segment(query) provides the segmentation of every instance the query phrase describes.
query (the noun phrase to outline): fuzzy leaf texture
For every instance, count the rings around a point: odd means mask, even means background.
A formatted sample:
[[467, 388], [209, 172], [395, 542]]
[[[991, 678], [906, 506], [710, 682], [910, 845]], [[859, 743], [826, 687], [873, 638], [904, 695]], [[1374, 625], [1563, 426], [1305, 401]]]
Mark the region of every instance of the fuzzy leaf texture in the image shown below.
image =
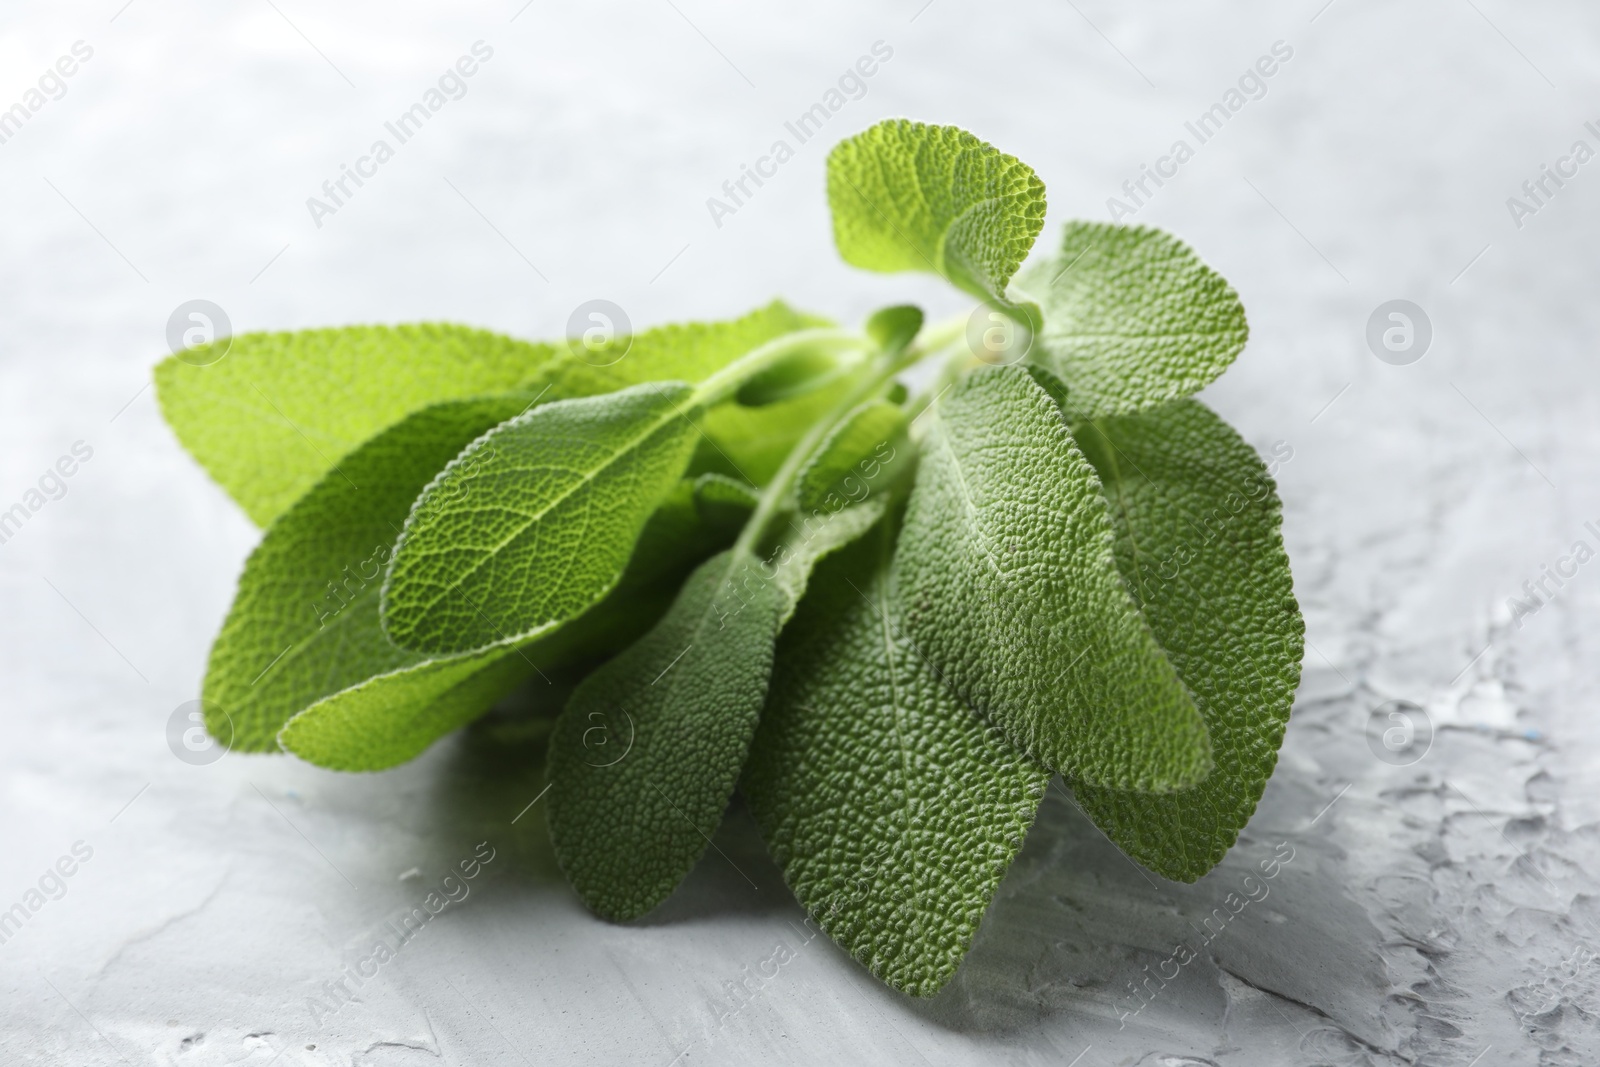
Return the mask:
[[[435, 405], [415, 413], [357, 449], [274, 522], [246, 564], [233, 605], [212, 650], [203, 692], [208, 704], [227, 713], [236, 749], [271, 752], [281, 743], [309, 761], [346, 770], [377, 770], [414, 757], [440, 736], [476, 717], [509, 688], [536, 670], [555, 671], [567, 661], [625, 645], [649, 624], [648, 590], [668, 568], [693, 566], [695, 545], [703, 537], [690, 486], [685, 484], [676, 513], [657, 513], [651, 563], [625, 585], [639, 600], [622, 612], [597, 608], [577, 626], [522, 651], [501, 647], [482, 655], [438, 659], [400, 649], [384, 637], [378, 619], [378, 589], [392, 540], [419, 489], [464, 443], [526, 406], [527, 397], [515, 395]], [[346, 721], [358, 706], [363, 726], [356, 730]]]
[[910, 468], [914, 455], [903, 410], [897, 405], [881, 400], [871, 400], [851, 412], [827, 435], [814, 456], [807, 461], [798, 478], [796, 490], [802, 513], [825, 507], [838, 508], [844, 500], [859, 499], [869, 491], [882, 492], [893, 487]]
[[913, 996], [931, 996], [952, 977], [1035, 815], [1051, 772], [1011, 746], [983, 717], [963, 703], [922, 660], [906, 632], [890, 566], [892, 529], [889, 522], [819, 566], [807, 598], [780, 642], [772, 685], [742, 784], [769, 849], [799, 901], [836, 941], [880, 979]]
[[[595, 608], [571, 634], [548, 637], [531, 650], [498, 649], [484, 656], [434, 657], [393, 646], [379, 627], [378, 591], [392, 545], [418, 493], [451, 458], [481, 434], [562, 389], [584, 388], [587, 380], [572, 377], [525, 392], [438, 404], [415, 411], [355, 449], [274, 522], [247, 564], [231, 612], [213, 648], [203, 695], [230, 717], [237, 748], [264, 752], [283, 744], [310, 761], [343, 769], [376, 769], [412, 758], [435, 739], [479, 714], [525, 674], [558, 669], [564, 660], [616, 649], [641, 634], [669, 603], [671, 591], [655, 587], [731, 541], [736, 530], [718, 533], [697, 519], [690, 489], [676, 512], [665, 508], [651, 522], [651, 563], [630, 564], [625, 591], [637, 602]], [[731, 322], [666, 326], [646, 331], [634, 339], [635, 362], [705, 377], [745, 350], [807, 320], [776, 303]], [[728, 514], [742, 514], [734, 500]]]
[[1247, 342], [1248, 328], [1242, 304], [1233, 288], [1175, 237], [1150, 227], [1076, 221], [1066, 224], [1058, 254], [1033, 265], [1016, 280], [1014, 292], [1038, 302], [1044, 322], [1028, 358], [1055, 373], [1067, 386], [1071, 410], [1084, 417], [1133, 412], [1193, 394], [1217, 378], [1232, 363]]
[[836, 145], [828, 157], [828, 193], [836, 243], [842, 257], [854, 266], [885, 272], [915, 270], [936, 273], [979, 299], [1003, 298], [1009, 281], [1024, 260], [1042, 228], [1046, 204], [1043, 184], [1029, 166], [956, 127], [928, 125], [901, 119], [882, 122]]
[[383, 629], [397, 645], [434, 654], [460, 653], [537, 636], [584, 612], [615, 586], [647, 519], [686, 468], [699, 436], [684, 410], [694, 405], [695, 387], [683, 382], [658, 382], [599, 396], [547, 403], [494, 429], [453, 460], [419, 497], [401, 533], [381, 598]]
[[930, 420], [900, 542], [898, 565], [908, 633], [953, 689], [1002, 728], [1012, 742], [1066, 777], [1117, 788], [1162, 791], [1193, 786], [1212, 766], [1205, 725], [1189, 694], [1130, 596], [1114, 561], [1112, 529], [1096, 472], [1075, 445], [1053, 398], [1022, 367], [981, 368], [964, 377], [926, 417]]
[[212, 648], [203, 691], [204, 700], [224, 710], [232, 722], [236, 749], [265, 752], [278, 748], [277, 734], [288, 719], [317, 701], [375, 677], [408, 671], [408, 691], [429, 659], [390, 644], [378, 624], [378, 593], [396, 533], [418, 491], [465, 443], [522, 409], [531, 397], [508, 397], [437, 404], [415, 413], [350, 453], [273, 523], [247, 561], [230, 612]]
[[1252, 448], [1220, 418], [1195, 400], [1185, 400], [1139, 415], [1105, 419], [1076, 426], [1076, 438], [1098, 472], [1111, 507], [1118, 566], [1149, 624], [1193, 696], [1207, 726], [1215, 764], [1210, 776], [1197, 787], [1161, 797], [1076, 784], [1077, 799], [1087, 813], [1118, 846], [1149, 869], [1178, 881], [1194, 881], [1220, 861], [1252, 814], [1275, 765], [1300, 672], [1304, 630], [1280, 533], [1281, 509], [1270, 474]]
[[617, 589], [592, 609], [548, 635], [521, 646], [502, 646], [454, 657], [421, 657], [410, 667], [375, 676], [321, 699], [289, 719], [278, 736], [284, 749], [321, 766], [344, 770], [379, 770], [414, 758], [439, 738], [475, 720], [515, 684], [529, 678], [534, 699], [543, 702], [545, 692], [561, 693], [552, 680], [569, 680], [638, 639], [666, 611], [685, 574], [696, 563], [732, 540], [733, 533], [720, 534], [699, 518], [692, 483], [682, 481], [647, 524]]
[[803, 595], [814, 563], [867, 530], [884, 512], [882, 500], [871, 499], [796, 530], [768, 565], [739, 550], [713, 557], [689, 579], [670, 611], [647, 636], [591, 675], [577, 688], [553, 731], [549, 752], [551, 790], [548, 818], [557, 857], [570, 882], [592, 911], [616, 921], [640, 917], [665, 900], [700, 858], [719, 825], [737, 782], [765, 700], [777, 636]]

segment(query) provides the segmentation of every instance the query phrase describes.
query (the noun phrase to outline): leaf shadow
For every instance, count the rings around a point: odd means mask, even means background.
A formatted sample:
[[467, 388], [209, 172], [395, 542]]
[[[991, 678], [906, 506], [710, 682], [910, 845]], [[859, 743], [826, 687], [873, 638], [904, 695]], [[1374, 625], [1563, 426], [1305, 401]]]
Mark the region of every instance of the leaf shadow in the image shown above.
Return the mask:
[[[1377, 1013], [1389, 990], [1377, 928], [1342, 885], [1335, 846], [1259, 825], [1278, 820], [1258, 817], [1220, 865], [1193, 885], [1172, 882], [1143, 870], [1116, 848], [1057, 786], [1051, 788], [1030, 834], [980, 927], [971, 951], [948, 986], [926, 1001], [903, 998], [906, 1010], [946, 1030], [969, 1034], [1017, 1032], [1066, 1012], [1078, 1016], [1086, 1030], [1148, 1028], [1153, 1032], [1209, 1030], [1220, 1034], [1234, 1004], [1230, 989], [1248, 987], [1301, 1006], [1372, 1046], [1386, 1043], [1386, 1030]], [[1258, 815], [1301, 809], [1304, 789], [1279, 777], [1270, 787]]]
[[735, 795], [707, 849], [688, 876], [662, 905], [630, 925], [656, 927], [776, 916], [798, 912], [798, 905], [784, 882], [781, 871], [770, 858], [754, 818], [741, 797]]

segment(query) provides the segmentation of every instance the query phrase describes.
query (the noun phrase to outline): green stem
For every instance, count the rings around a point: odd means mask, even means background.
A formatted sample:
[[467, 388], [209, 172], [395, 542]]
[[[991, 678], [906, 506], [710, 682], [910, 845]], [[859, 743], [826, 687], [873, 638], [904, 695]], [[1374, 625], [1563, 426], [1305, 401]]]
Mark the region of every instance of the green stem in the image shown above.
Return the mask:
[[755, 509], [730, 554], [735, 559], [752, 552], [774, 517], [785, 505], [801, 468], [826, 436], [853, 409], [880, 389], [902, 370], [925, 357], [927, 353], [915, 348], [876, 360], [861, 373], [854, 386], [820, 419], [816, 421], [790, 451], [768, 485], [764, 489]]
[[728, 399], [750, 378], [796, 352], [808, 348], [817, 348], [827, 351], [839, 352], [870, 349], [873, 343], [858, 331], [830, 328], [814, 328], [797, 331], [774, 339], [754, 349], [712, 375], [697, 387], [693, 402], [698, 406], [709, 407]]

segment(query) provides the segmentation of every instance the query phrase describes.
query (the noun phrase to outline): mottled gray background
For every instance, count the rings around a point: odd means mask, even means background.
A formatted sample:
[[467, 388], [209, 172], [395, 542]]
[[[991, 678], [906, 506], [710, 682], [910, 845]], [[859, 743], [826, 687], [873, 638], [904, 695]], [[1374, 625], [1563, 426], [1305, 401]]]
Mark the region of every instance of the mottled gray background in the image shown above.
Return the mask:
[[[1586, 167], [1518, 229], [1505, 201], [1600, 119], [1599, 9], [1486, 0], [982, 4], [958, 0], [742, 5], [704, 0], [434, 4], [102, 0], [8, 6], [0, 16], [0, 107], [81, 39], [94, 58], [0, 150], [5, 239], [0, 261], [0, 509], [81, 439], [94, 456], [0, 551], [1, 909], [80, 840], [94, 855], [0, 952], [0, 1060], [52, 1064], [1024, 1063], [1029, 1064], [1596, 1064], [1600, 729], [1594, 722], [1600, 563], [1583, 567], [1542, 610], [1514, 622], [1505, 602], [1600, 519], [1595, 337], [1600, 162]], [[1285, 441], [1286, 533], [1309, 629], [1305, 674], [1280, 766], [1257, 816], [1228, 862], [1194, 888], [1144, 878], [1054, 791], [956, 983], [932, 1003], [912, 1003], [878, 984], [823, 938], [807, 943], [799, 912], [739, 809], [717, 839], [758, 890], [713, 853], [659, 915], [634, 927], [605, 926], [583, 912], [553, 867], [539, 805], [511, 822], [543, 785], [532, 760], [452, 738], [412, 765], [376, 776], [338, 776], [277, 756], [187, 766], [167, 749], [167, 717], [196, 694], [206, 652], [257, 532], [176, 446], [145, 387], [173, 307], [196, 296], [218, 302], [239, 330], [449, 318], [533, 338], [557, 335], [580, 300], [614, 299], [640, 324], [738, 313], [777, 295], [845, 319], [908, 297], [943, 315], [961, 307], [936, 281], [855, 273], [835, 259], [821, 190], [825, 145], [886, 115], [961, 124], [1033, 164], [1048, 183], [1052, 220], [1106, 217], [1106, 200], [1280, 39], [1294, 57], [1138, 215], [1187, 239], [1242, 291], [1254, 332], [1249, 348], [1206, 398], [1260, 448]], [[868, 89], [719, 230], [703, 203], [879, 39], [894, 51]], [[479, 38], [495, 57], [343, 210], [316, 229], [303, 203]], [[481, 840], [497, 850], [469, 898], [443, 913], [334, 1016], [316, 1020], [307, 1002]], [[1135, 1016], [1130, 988], [1282, 842], [1295, 855], [1271, 888]], [[1363, 341], [1368, 314], [1395, 297], [1421, 304], [1436, 332], [1426, 357], [1408, 367], [1379, 363]], [[1368, 743], [1368, 713], [1390, 699], [1425, 708], [1434, 741], [1409, 767], [1379, 760]], [[796, 955], [747, 1002], [725, 992], [782, 944]]]

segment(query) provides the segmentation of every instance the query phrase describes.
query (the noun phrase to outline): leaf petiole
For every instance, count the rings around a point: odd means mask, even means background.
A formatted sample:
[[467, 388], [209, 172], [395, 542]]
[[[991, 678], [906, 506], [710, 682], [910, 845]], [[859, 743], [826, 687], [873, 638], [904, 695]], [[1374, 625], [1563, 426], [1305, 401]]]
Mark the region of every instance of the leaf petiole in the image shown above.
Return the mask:
[[732, 397], [744, 383], [756, 375], [798, 352], [810, 349], [833, 353], [872, 351], [873, 342], [859, 331], [834, 328], [813, 328], [793, 332], [776, 338], [752, 350], [707, 378], [698, 386], [692, 399], [694, 406], [709, 408]]
[[790, 451], [777, 472], [765, 488], [731, 553], [734, 559], [750, 553], [766, 533], [771, 521], [787, 504], [793, 493], [795, 482], [806, 461], [828, 435], [852, 410], [881, 389], [899, 373], [926, 358], [932, 352], [922, 345], [912, 345], [899, 352], [880, 352], [859, 371], [855, 385], [820, 419], [813, 424]]

